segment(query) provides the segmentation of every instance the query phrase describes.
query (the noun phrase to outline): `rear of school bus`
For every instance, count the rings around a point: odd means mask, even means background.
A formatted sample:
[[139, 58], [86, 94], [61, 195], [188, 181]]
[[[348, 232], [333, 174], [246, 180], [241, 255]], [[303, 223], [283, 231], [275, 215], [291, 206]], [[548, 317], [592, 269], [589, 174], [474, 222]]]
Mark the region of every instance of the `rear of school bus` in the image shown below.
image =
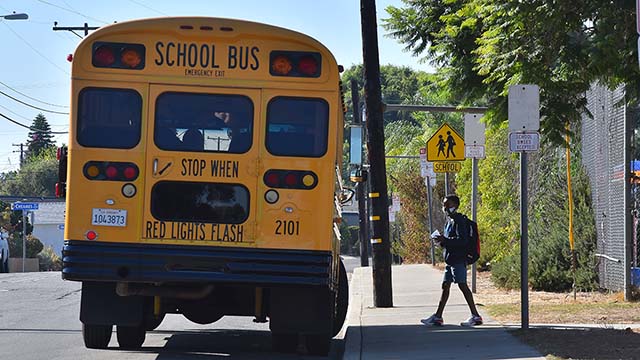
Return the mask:
[[145, 332], [158, 326], [165, 313], [180, 313], [196, 323], [213, 323], [225, 315], [245, 315], [270, 324], [275, 349], [293, 351], [301, 334], [310, 353], [326, 354], [331, 340], [343, 324], [347, 305], [346, 273], [338, 255], [339, 235], [334, 221], [339, 215], [339, 167], [342, 155], [343, 106], [339, 88], [339, 70], [334, 58], [324, 46], [307, 36], [280, 28], [242, 21], [212, 18], [163, 18], [127, 22], [106, 26], [84, 39], [73, 56], [71, 126], [68, 152], [65, 156], [67, 202], [63, 278], [82, 282], [81, 318], [86, 347], [107, 348], [115, 324], [120, 347], [137, 348], [144, 342]]

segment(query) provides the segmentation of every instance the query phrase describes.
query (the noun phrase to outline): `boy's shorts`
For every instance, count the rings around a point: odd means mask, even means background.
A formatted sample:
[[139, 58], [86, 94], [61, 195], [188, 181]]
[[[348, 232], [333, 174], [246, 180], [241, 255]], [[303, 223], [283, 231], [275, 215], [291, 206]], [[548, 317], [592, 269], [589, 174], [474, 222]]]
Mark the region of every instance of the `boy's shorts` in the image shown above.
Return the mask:
[[447, 264], [445, 267], [443, 282], [448, 283], [467, 283], [467, 269], [465, 263], [457, 263], [459, 264], [449, 265]]

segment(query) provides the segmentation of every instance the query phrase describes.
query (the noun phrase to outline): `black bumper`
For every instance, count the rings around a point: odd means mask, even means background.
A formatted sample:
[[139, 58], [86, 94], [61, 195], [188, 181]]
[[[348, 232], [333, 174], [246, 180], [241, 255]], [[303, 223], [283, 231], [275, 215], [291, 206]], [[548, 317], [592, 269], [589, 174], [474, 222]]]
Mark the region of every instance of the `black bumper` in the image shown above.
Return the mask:
[[150, 283], [210, 283], [241, 284], [261, 286], [324, 286], [333, 288], [332, 273], [332, 256], [330, 252], [312, 251], [297, 251], [219, 247], [113, 243], [78, 241], [64, 241], [62, 279], [80, 281], [108, 281]]

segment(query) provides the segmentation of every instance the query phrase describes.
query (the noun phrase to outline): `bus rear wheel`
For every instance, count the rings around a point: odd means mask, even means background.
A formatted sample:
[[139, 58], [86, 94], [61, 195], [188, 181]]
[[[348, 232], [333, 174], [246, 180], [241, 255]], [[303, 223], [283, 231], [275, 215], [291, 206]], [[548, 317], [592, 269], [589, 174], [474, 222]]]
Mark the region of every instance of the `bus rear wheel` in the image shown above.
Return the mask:
[[347, 274], [342, 259], [339, 263], [338, 290], [336, 304], [336, 308], [335, 317], [333, 321], [333, 329], [332, 335], [335, 336], [340, 332], [345, 321], [347, 313], [349, 298], [349, 287]]
[[136, 326], [123, 326], [117, 325], [117, 339], [120, 347], [126, 349], [139, 349], [145, 341], [146, 331], [144, 325]]
[[329, 334], [321, 333], [316, 334], [309, 334], [305, 335], [305, 340], [307, 351], [310, 355], [323, 356], [327, 356], [329, 352], [331, 343], [331, 337], [329, 337]]
[[98, 325], [86, 324], [82, 323], [82, 330], [83, 338], [85, 345], [85, 347], [93, 349], [106, 349], [110, 341], [112, 334], [113, 325]]

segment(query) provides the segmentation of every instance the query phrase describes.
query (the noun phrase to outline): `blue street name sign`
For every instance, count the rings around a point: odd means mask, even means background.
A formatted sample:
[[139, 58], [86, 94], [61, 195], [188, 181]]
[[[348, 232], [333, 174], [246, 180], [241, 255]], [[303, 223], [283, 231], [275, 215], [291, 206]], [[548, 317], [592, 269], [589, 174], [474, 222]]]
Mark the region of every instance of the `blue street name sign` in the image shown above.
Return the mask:
[[39, 204], [37, 203], [17, 202], [11, 204], [11, 210], [38, 210], [39, 206]]

